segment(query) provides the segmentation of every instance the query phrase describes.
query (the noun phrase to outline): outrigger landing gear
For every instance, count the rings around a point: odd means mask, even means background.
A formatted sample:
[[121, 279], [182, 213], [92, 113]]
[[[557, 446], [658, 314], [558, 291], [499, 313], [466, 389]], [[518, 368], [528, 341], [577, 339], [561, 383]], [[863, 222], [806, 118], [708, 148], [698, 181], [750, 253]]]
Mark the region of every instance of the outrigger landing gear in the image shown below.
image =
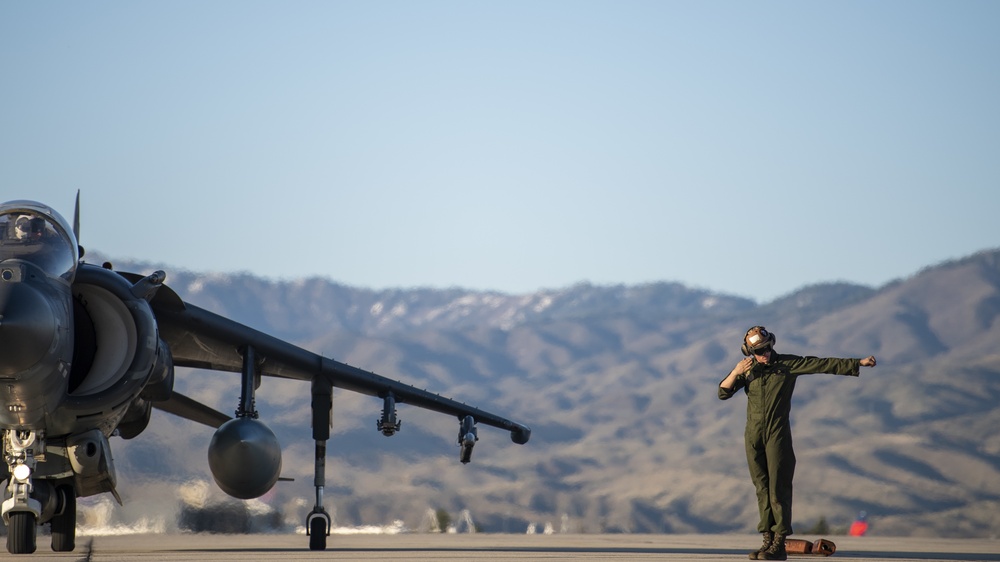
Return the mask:
[[312, 431], [315, 442], [315, 472], [314, 479], [316, 503], [307, 517], [306, 524], [310, 550], [325, 550], [327, 541], [332, 525], [332, 519], [323, 506], [323, 495], [325, 483], [326, 443], [330, 436], [332, 403], [332, 385], [325, 377], [319, 376], [312, 380]]

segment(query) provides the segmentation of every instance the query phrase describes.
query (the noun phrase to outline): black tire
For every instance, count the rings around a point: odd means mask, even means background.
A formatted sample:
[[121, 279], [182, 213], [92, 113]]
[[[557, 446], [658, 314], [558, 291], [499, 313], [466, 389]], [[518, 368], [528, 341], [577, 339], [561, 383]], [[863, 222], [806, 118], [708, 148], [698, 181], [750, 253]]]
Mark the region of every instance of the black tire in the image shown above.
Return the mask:
[[318, 550], [326, 550], [327, 536], [326, 520], [321, 517], [315, 517], [310, 522], [310, 527], [309, 531], [310, 537], [309, 544], [310, 550], [316, 551]]
[[37, 528], [35, 515], [30, 512], [18, 511], [9, 514], [8, 526], [7, 547], [9, 553], [14, 554], [31, 554], [35, 552], [36, 548], [36, 538]]
[[61, 514], [54, 516], [51, 522], [51, 538], [52, 550], [56, 552], [72, 552], [75, 548], [75, 537], [77, 517], [76, 508], [76, 497], [75, 490], [70, 486], [60, 486], [59, 491], [63, 497], [64, 506]]

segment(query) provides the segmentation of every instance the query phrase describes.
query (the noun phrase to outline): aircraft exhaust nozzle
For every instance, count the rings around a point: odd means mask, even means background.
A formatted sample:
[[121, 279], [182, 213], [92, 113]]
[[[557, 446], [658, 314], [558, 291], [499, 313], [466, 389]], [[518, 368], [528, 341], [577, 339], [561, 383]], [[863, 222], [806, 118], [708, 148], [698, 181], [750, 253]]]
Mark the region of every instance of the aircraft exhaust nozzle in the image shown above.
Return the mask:
[[213, 436], [208, 449], [208, 459], [210, 468], [214, 478], [219, 487], [230, 496], [240, 499], [252, 499], [262, 496], [271, 489], [280, 476], [281, 466], [281, 448], [275, 435], [264, 423], [248, 417], [232, 419], [220, 426]]

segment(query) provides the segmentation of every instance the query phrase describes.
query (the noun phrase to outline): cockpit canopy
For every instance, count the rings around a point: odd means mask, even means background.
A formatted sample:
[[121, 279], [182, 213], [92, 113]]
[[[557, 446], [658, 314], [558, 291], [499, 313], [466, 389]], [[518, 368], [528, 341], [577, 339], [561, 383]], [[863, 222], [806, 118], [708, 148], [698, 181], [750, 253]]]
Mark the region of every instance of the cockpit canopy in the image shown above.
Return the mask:
[[36, 265], [49, 275], [72, 281], [75, 273], [79, 251], [75, 236], [61, 216], [52, 209], [31, 201], [15, 201], [3, 205], [0, 209], [0, 269], [6, 260], [22, 260]]

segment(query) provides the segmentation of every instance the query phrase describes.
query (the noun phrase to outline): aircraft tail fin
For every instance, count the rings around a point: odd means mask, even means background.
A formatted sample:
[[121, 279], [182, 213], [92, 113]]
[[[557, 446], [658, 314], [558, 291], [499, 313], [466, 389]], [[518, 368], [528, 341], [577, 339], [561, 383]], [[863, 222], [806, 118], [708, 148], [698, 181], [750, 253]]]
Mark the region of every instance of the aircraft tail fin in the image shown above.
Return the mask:
[[76, 197], [75, 206], [73, 226], [74, 234], [79, 242], [80, 237], [80, 190], [78, 190]]
[[84, 254], [84, 250], [82, 244], [80, 244], [80, 190], [78, 189], [76, 197], [73, 224], [73, 231], [78, 244], [78, 248], [79, 258], [82, 258]]

